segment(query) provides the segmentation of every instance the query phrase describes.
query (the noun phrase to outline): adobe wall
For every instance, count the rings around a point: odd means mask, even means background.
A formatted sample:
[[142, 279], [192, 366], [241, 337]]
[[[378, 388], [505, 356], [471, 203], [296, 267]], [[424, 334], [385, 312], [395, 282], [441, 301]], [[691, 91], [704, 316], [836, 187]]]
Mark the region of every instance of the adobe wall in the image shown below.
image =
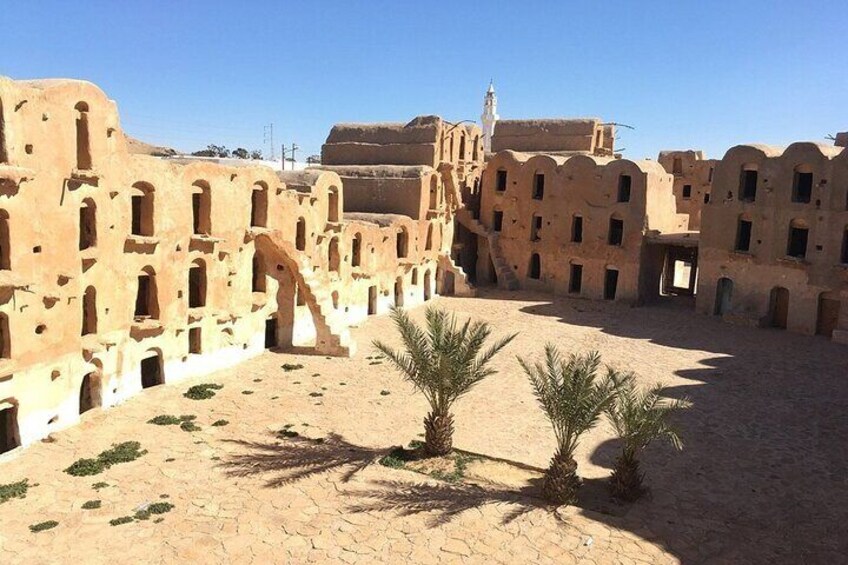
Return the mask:
[[431, 183], [435, 182], [437, 186], [441, 183], [440, 176], [433, 168], [425, 166], [376, 165], [372, 166], [327, 166], [322, 165], [320, 169], [335, 172], [341, 177], [345, 187], [345, 212], [364, 212], [386, 214], [402, 214], [415, 219], [425, 219], [429, 204], [429, 195]]
[[661, 151], [658, 157], [658, 161], [666, 171], [674, 176], [673, 190], [678, 212], [689, 216], [688, 229], [695, 231], [700, 230], [701, 222], [701, 208], [710, 198], [712, 179], [717, 160], [704, 158], [703, 152], [692, 150], [684, 151]]
[[501, 120], [497, 122], [492, 140], [492, 153], [508, 150], [523, 152], [553, 153], [558, 152], [580, 152], [592, 154], [605, 154], [611, 156], [614, 142], [614, 127], [608, 124], [604, 126], [597, 117], [583, 119], [549, 119]]
[[[675, 232], [685, 228], [686, 218], [675, 213], [673, 197], [670, 190], [672, 179], [658, 164], [648, 161], [634, 162], [581, 155], [568, 158], [544, 155], [533, 156], [505, 150], [490, 158], [483, 174], [480, 221], [489, 232], [493, 232], [495, 211], [503, 212], [502, 228], [497, 240], [503, 257], [514, 272], [522, 288], [545, 290], [568, 295], [572, 264], [583, 265], [581, 290], [571, 295], [596, 299], [604, 298], [604, 281], [607, 269], [619, 270], [615, 300], [636, 303], [640, 297], [640, 265], [644, 235], [648, 230]], [[490, 250], [486, 238], [480, 238], [477, 278], [490, 281]], [[623, 221], [623, 237], [620, 245], [610, 245], [609, 238], [611, 217]], [[626, 202], [618, 202], [619, 179], [623, 174], [631, 177], [630, 199]], [[544, 175], [544, 190], [542, 199], [533, 198], [534, 179], [537, 174]], [[572, 242], [574, 216], [582, 216], [582, 242]], [[540, 256], [541, 272], [538, 280], [530, 276], [531, 257], [535, 252]], [[500, 192], [496, 187], [498, 171], [505, 171], [507, 178], [506, 190]], [[533, 241], [531, 225], [535, 216], [542, 216], [542, 227]]]
[[[840, 148], [799, 141], [784, 149], [769, 146], [743, 145], [731, 148], [716, 166], [710, 203], [704, 206], [700, 251], [701, 278], [697, 307], [701, 313], [723, 315], [726, 319], [739, 323], [764, 326], [773, 324], [771, 290], [778, 287], [788, 290], [787, 329], [808, 334], [818, 333], [819, 297], [841, 302], [834, 340], [848, 342], [848, 267], [844, 260], [845, 233], [848, 228], [848, 154]], [[808, 230], [804, 258], [789, 256], [789, 238], [792, 225]], [[813, 174], [809, 202], [792, 201], [797, 171]], [[742, 199], [742, 169], [756, 170], [757, 180], [754, 198]], [[751, 221], [750, 247], [744, 251], [738, 249], [740, 220]], [[719, 279], [732, 280], [732, 296], [723, 309], [717, 295]]]
[[[341, 178], [331, 171], [277, 172], [265, 167], [232, 167], [200, 162], [181, 163], [128, 153], [115, 106], [95, 85], [81, 81], [16, 82], [0, 76], [0, 218], [9, 231], [5, 241], [0, 232], [0, 255], [8, 249], [8, 265], [0, 265], [0, 314], [7, 319], [5, 358], [0, 359], [0, 409], [11, 407], [16, 411], [17, 438], [23, 446], [80, 420], [80, 393], [86, 376], [96, 405], [109, 408], [142, 390], [141, 360], [158, 355], [164, 384], [234, 365], [264, 350], [267, 320], [277, 320], [272, 344], [315, 346], [328, 353], [345, 354], [354, 351], [345, 327], [400, 302], [411, 308], [437, 293], [453, 227], [442, 210], [428, 218], [394, 217], [386, 224], [343, 220], [344, 189]], [[135, 315], [141, 275], [153, 282], [148, 315]], [[133, 234], [133, 196], [152, 204], [144, 215], [144, 234]], [[191, 292], [188, 272], [205, 272], [205, 292]], [[194, 230], [193, 194], [200, 195], [203, 227]], [[408, 238], [406, 257], [398, 258], [397, 236], [405, 232]], [[353, 266], [353, 240], [359, 240], [359, 265]], [[206, 294], [200, 305], [189, 307], [189, 296]], [[199, 328], [201, 336], [190, 345], [189, 335]], [[430, 247], [425, 246], [428, 229], [434, 233]], [[85, 304], [92, 305], [83, 330]]]

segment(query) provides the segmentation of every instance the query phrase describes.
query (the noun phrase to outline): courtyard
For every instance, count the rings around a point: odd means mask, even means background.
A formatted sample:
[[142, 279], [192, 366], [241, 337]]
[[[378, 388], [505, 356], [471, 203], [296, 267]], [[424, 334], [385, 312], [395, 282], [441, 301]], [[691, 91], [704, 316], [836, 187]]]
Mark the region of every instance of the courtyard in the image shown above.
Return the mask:
[[[353, 360], [270, 351], [233, 369], [146, 391], [107, 411], [91, 411], [76, 425], [0, 464], [0, 484], [29, 480], [27, 496], [0, 503], [0, 563], [210, 562], [255, 563], [290, 562], [651, 563], [838, 562], [848, 549], [844, 528], [848, 498], [848, 439], [843, 435], [848, 411], [848, 355], [843, 345], [782, 331], [735, 327], [672, 305], [648, 308], [556, 298], [541, 294], [482, 291], [478, 298], [438, 298], [434, 304], [493, 324], [495, 337], [517, 331], [520, 335], [493, 361], [498, 372], [457, 402], [455, 448], [494, 460], [477, 475], [471, 463], [464, 481], [450, 482], [378, 463], [392, 448], [420, 438], [427, 405], [369, 346], [375, 337], [399, 345], [389, 316], [374, 317], [351, 332], [360, 350]], [[663, 383], [668, 397], [689, 399], [691, 406], [674, 417], [685, 444], [681, 453], [661, 443], [648, 448], [643, 464], [651, 496], [628, 506], [609, 501], [604, 483], [619, 448], [606, 421], [583, 437], [576, 455], [584, 485], [578, 505], [552, 510], [539, 498], [535, 480], [552, 456], [556, 441], [514, 356], [537, 358], [547, 340], [567, 351], [600, 350], [604, 363], [637, 373], [641, 384]], [[124, 441], [139, 441], [146, 454], [91, 476], [69, 476], [62, 469]], [[111, 521], [166, 499], [174, 508], [160, 517], [112, 526]], [[158, 415], [195, 416], [196, 431], [147, 423]], [[203, 383], [222, 384], [211, 399], [195, 400], [182, 396], [190, 386]], [[29, 526], [49, 520], [59, 522], [53, 529], [31, 534]], [[99, 508], [83, 509], [92, 500], [100, 500]], [[422, 320], [424, 308], [416, 308], [412, 317]]]

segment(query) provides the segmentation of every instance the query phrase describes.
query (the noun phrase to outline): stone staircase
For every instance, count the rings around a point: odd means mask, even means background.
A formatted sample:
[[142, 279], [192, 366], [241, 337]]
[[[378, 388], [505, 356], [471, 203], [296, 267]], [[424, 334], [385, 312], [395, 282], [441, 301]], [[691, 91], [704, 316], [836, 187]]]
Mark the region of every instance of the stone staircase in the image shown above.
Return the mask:
[[488, 242], [490, 255], [496, 270], [499, 288], [510, 290], [517, 290], [519, 287], [519, 282], [514, 272], [503, 256], [499, 243], [499, 234], [490, 231], [478, 220], [474, 218], [469, 209], [464, 208], [457, 210], [456, 217], [457, 221], [470, 231], [479, 236], [486, 237]]
[[441, 255], [439, 258], [439, 266], [446, 272], [452, 273], [454, 277], [454, 282], [453, 295], [463, 297], [472, 297], [476, 296], [476, 289], [469, 281], [467, 273], [447, 255]]
[[356, 346], [350, 335], [342, 314], [333, 307], [328, 273], [314, 267], [308, 254], [296, 249], [292, 242], [286, 241], [272, 233], [258, 235], [255, 240], [255, 245], [267, 258], [271, 258], [285, 265], [292, 273], [304, 300], [310, 309], [316, 330], [316, 352], [320, 354], [349, 357], [355, 354]]

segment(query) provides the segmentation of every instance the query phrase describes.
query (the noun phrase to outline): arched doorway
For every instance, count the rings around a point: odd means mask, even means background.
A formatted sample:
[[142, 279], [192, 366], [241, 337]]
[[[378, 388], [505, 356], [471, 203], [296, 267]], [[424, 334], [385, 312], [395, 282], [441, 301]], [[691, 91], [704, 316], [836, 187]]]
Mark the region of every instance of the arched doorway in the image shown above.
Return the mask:
[[774, 287], [770, 293], [768, 317], [768, 325], [775, 328], [786, 329], [787, 325], [789, 306], [789, 290], [783, 287]]
[[0, 402], [0, 454], [7, 452], [19, 446], [20, 442], [17, 413], [17, 402], [13, 399], [7, 399]]
[[714, 311], [714, 315], [722, 316], [730, 311], [732, 302], [733, 282], [731, 279], [723, 277], [718, 280], [716, 291], [716, 295]]
[[394, 286], [394, 301], [396, 307], [401, 307], [404, 305], [403, 284], [403, 277], [397, 277]]
[[157, 351], [149, 351], [148, 356], [141, 361], [141, 380], [142, 388], [145, 389], [164, 384], [164, 374], [161, 354]]
[[102, 395], [99, 376], [95, 373], [89, 373], [84, 376], [80, 387], [79, 404], [79, 414], [85, 413], [93, 408], [101, 406], [102, 402]]
[[820, 293], [818, 301], [818, 308], [816, 334], [828, 337], [832, 337], [833, 331], [837, 329], [840, 312], [840, 300], [838, 294], [834, 293]]
[[431, 275], [429, 270], [426, 270], [424, 274], [423, 281], [423, 293], [424, 301], [430, 300], [432, 291], [431, 286]]

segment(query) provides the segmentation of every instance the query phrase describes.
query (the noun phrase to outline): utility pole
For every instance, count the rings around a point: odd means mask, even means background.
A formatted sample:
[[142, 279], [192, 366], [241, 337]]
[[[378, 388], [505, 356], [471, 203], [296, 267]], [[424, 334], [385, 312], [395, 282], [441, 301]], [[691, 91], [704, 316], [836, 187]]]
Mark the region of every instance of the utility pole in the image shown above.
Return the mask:
[[285, 158], [286, 153], [285, 148], [285, 144], [281, 144], [281, 170], [285, 171], [285, 162], [286, 156]]
[[275, 147], [273, 139], [273, 123], [271, 123], [263, 127], [263, 143], [270, 145], [270, 160], [275, 160]]
[[292, 157], [292, 161], [293, 165], [292, 166], [292, 170], [294, 170], [295, 156], [295, 152], [300, 148], [297, 144], [293, 142], [292, 145], [291, 151]]

